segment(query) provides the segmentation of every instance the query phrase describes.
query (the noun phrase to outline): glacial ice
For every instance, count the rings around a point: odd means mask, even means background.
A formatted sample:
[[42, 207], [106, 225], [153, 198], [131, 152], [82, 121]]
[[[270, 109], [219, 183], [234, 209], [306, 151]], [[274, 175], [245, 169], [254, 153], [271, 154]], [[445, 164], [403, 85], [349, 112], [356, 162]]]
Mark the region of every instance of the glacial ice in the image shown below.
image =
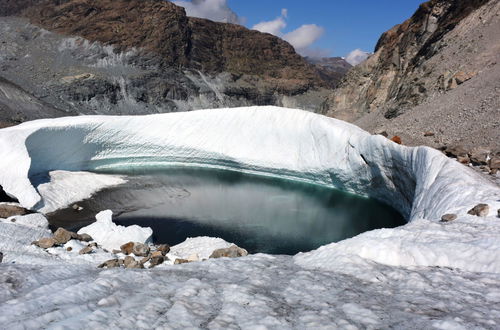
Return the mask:
[[[400, 228], [376, 230], [293, 257], [259, 254], [233, 260], [216, 260], [137, 271], [97, 270], [90, 259], [67, 258], [57, 251], [45, 252], [27, 244], [43, 235], [47, 230], [0, 222], [0, 251], [4, 252], [4, 264], [0, 264], [0, 323], [8, 327], [36, 327], [197, 328], [388, 328], [497, 328], [500, 320], [500, 222], [495, 214], [500, 205], [500, 189], [470, 169], [430, 148], [400, 146], [380, 136], [373, 136], [351, 124], [303, 111], [272, 107], [250, 107], [237, 109], [221, 109], [136, 117], [83, 117], [40, 120], [0, 130], [0, 186], [25, 207], [41, 210], [46, 203], [30, 178], [53, 171], [98, 171], [167, 166], [200, 166], [235, 170], [331, 186], [382, 200], [397, 208], [409, 221]], [[490, 214], [483, 218], [467, 215], [466, 211], [478, 203], [490, 204]], [[458, 219], [449, 223], [438, 222], [443, 213], [457, 213]]]
[[144, 228], [137, 225], [134, 225], [126, 227], [114, 224], [112, 220], [112, 211], [106, 210], [96, 214], [96, 222], [82, 228], [78, 232], [78, 234], [89, 234], [94, 240], [97, 243], [105, 249], [111, 251], [115, 249], [119, 250], [121, 245], [129, 242], [150, 243], [152, 239], [153, 232], [151, 228]]

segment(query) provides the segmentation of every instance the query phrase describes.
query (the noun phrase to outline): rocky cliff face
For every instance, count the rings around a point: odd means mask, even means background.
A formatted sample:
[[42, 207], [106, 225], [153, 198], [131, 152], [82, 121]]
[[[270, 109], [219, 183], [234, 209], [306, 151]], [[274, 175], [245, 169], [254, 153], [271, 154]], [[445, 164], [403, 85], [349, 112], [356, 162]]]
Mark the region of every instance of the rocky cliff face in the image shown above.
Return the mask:
[[0, 76], [22, 87], [29, 93], [54, 107], [70, 113], [138, 114], [143, 113], [177, 111], [204, 108], [270, 104], [303, 108], [320, 112], [325, 110], [325, 99], [334, 83], [296, 53], [291, 45], [272, 35], [250, 30], [238, 25], [218, 23], [207, 20], [187, 17], [184, 9], [164, 0], [24, 0], [18, 1], [0, 0], [0, 28]]
[[330, 109], [328, 113], [333, 116], [354, 120], [369, 112], [382, 112], [386, 118], [392, 118], [419, 104], [433, 93], [444, 91], [448, 88], [450, 78], [459, 71], [460, 62], [464, 62], [458, 57], [470, 55], [466, 49], [462, 55], [458, 54], [452, 62], [440, 66], [439, 71], [431, 64], [431, 60], [439, 57], [443, 50], [448, 45], [444, 38], [453, 31], [455, 27], [474, 11], [484, 5], [489, 0], [432, 0], [422, 4], [411, 18], [383, 34], [376, 45], [375, 53], [367, 60], [350, 71], [341, 84], [339, 89], [332, 95], [329, 101]]

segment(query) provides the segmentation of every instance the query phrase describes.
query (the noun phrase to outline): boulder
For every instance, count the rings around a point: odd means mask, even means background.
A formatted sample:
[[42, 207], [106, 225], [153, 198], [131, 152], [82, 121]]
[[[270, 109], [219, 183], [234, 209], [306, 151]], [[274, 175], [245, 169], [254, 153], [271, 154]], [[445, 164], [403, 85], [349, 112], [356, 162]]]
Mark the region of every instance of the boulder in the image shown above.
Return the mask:
[[155, 251], [151, 253], [150, 257], [160, 257], [164, 256], [162, 252], [160, 251]]
[[45, 248], [44, 249], [52, 247], [55, 245], [56, 245], [56, 240], [53, 238], [41, 238], [40, 240], [33, 242], [33, 244], [41, 248]]
[[400, 137], [398, 136], [393, 136], [390, 140], [398, 144], [402, 144], [402, 141]]
[[127, 255], [131, 254], [134, 246], [134, 242], [129, 242], [120, 246], [120, 248], [121, 252]]
[[461, 156], [460, 155], [456, 157], [458, 162], [462, 163], [460, 164], [464, 164], [466, 165], [470, 163], [470, 158], [467, 156], [469, 155]]
[[144, 266], [141, 262], [137, 261], [135, 261], [129, 264], [130, 265], [125, 266], [125, 268], [132, 269], [143, 269], [144, 267]]
[[489, 168], [492, 170], [499, 170], [500, 168], [500, 156], [493, 156], [489, 161]]
[[170, 251], [170, 246], [167, 244], [162, 244], [158, 246], [157, 251], [161, 251], [164, 256]]
[[135, 258], [131, 256], [126, 256], [123, 261], [124, 266], [127, 268], [130, 268], [127, 266], [131, 265], [131, 264], [136, 262]]
[[468, 152], [463, 145], [453, 145], [451, 146], [446, 147], [444, 151], [447, 156], [456, 158], [459, 156], [466, 157], [464, 156], [468, 157]]
[[455, 214], [444, 214], [441, 218], [441, 222], [449, 222], [457, 219], [457, 215]]
[[93, 252], [93, 248], [92, 246], [88, 246], [86, 247], [85, 247], [79, 251], [80, 256], [81, 255], [85, 254], [89, 254], [89, 253]]
[[146, 244], [135, 242], [132, 249], [132, 252], [134, 255], [144, 257], [149, 255], [150, 249]]
[[244, 249], [240, 248], [235, 245], [233, 245], [228, 248], [224, 248], [215, 250], [210, 256], [209, 258], [220, 258], [224, 257], [233, 258], [245, 256], [249, 255], [248, 254], [248, 252]]
[[165, 257], [163, 256], [157, 256], [155, 257], [151, 257], [150, 261], [149, 259], [150, 264], [150, 268], [152, 268], [163, 263], [165, 261]]
[[473, 215], [481, 217], [485, 217], [488, 215], [489, 211], [489, 205], [487, 204], [477, 204], [476, 206], [471, 209], [467, 212], [469, 215]]
[[20, 206], [12, 204], [6, 203], [0, 203], [0, 218], [8, 218], [12, 216], [18, 216], [28, 214], [29, 212], [28, 210]]
[[77, 235], [76, 239], [81, 241], [88, 242], [92, 241], [94, 239], [91, 236], [85, 233], [81, 234], [77, 234]]
[[491, 151], [485, 148], [480, 147], [476, 147], [471, 150], [470, 154], [470, 158], [471, 162], [475, 165], [487, 165], [488, 163], [488, 157]]
[[54, 234], [54, 238], [57, 244], [60, 245], [67, 243], [68, 241], [76, 236], [76, 233], [73, 233], [65, 229], [60, 227], [61, 228], [58, 228]]
[[111, 268], [120, 267], [121, 264], [119, 259], [110, 259], [99, 265], [98, 268]]

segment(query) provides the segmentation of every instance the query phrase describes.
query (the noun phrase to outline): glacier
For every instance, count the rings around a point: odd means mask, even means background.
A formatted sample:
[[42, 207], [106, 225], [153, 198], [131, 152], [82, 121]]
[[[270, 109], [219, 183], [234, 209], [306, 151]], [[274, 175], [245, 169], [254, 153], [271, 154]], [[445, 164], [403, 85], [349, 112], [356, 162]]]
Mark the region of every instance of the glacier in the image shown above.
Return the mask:
[[[0, 274], [0, 324], [13, 326], [65, 328], [78, 320], [97, 327], [174, 328], [268, 327], [273, 328], [378, 328], [383, 327], [496, 328], [500, 321], [500, 221], [495, 215], [500, 206], [500, 188], [477, 173], [431, 148], [400, 146], [381, 136], [370, 134], [351, 124], [305, 111], [274, 107], [247, 107], [140, 116], [88, 116], [38, 120], [0, 130], [0, 186], [25, 207], [42, 212], [69, 203], [62, 194], [44, 192], [67, 188], [61, 180], [54, 189], [40, 185], [32, 178], [62, 171], [117, 171], [137, 168], [179, 166], [198, 166], [224, 169], [319, 184], [378, 199], [398, 209], [409, 222], [403, 227], [370, 231], [349, 239], [290, 257], [259, 254], [235, 260], [216, 260], [144, 271], [97, 270], [91, 259], [68, 260], [59, 255], [46, 255], [29, 246], [21, 245], [42, 235], [43, 229], [0, 222], [0, 249], [5, 255]], [[468, 215], [466, 211], [479, 203], [488, 203], [491, 211], [485, 218]], [[37, 291], [52, 298], [45, 308], [37, 308]], [[457, 213], [458, 219], [449, 223], [439, 223], [444, 213]], [[59, 284], [69, 295], [60, 298], [50, 290]], [[16, 278], [20, 285], [12, 286], [6, 278]], [[102, 180], [94, 189], [99, 189], [109, 183]], [[109, 184], [119, 184], [121, 178], [115, 178]], [[145, 309], [143, 314], [137, 313], [138, 305]], [[92, 190], [86, 185], [85, 195]]]

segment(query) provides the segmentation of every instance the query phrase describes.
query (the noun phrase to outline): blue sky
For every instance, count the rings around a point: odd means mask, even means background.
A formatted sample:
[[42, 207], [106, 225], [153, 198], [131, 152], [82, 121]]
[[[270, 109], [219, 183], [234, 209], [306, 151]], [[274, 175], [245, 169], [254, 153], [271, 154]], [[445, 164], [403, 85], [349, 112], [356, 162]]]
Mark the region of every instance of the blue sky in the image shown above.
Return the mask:
[[409, 18], [415, 11], [423, 0], [310, 0], [306, 1], [292, 0], [179, 0], [174, 2], [185, 7], [188, 15], [208, 18], [217, 21], [227, 21], [237, 23], [277, 35], [290, 42], [302, 55], [317, 54], [324, 56], [345, 56], [356, 49], [372, 52], [375, 45], [381, 33]]

